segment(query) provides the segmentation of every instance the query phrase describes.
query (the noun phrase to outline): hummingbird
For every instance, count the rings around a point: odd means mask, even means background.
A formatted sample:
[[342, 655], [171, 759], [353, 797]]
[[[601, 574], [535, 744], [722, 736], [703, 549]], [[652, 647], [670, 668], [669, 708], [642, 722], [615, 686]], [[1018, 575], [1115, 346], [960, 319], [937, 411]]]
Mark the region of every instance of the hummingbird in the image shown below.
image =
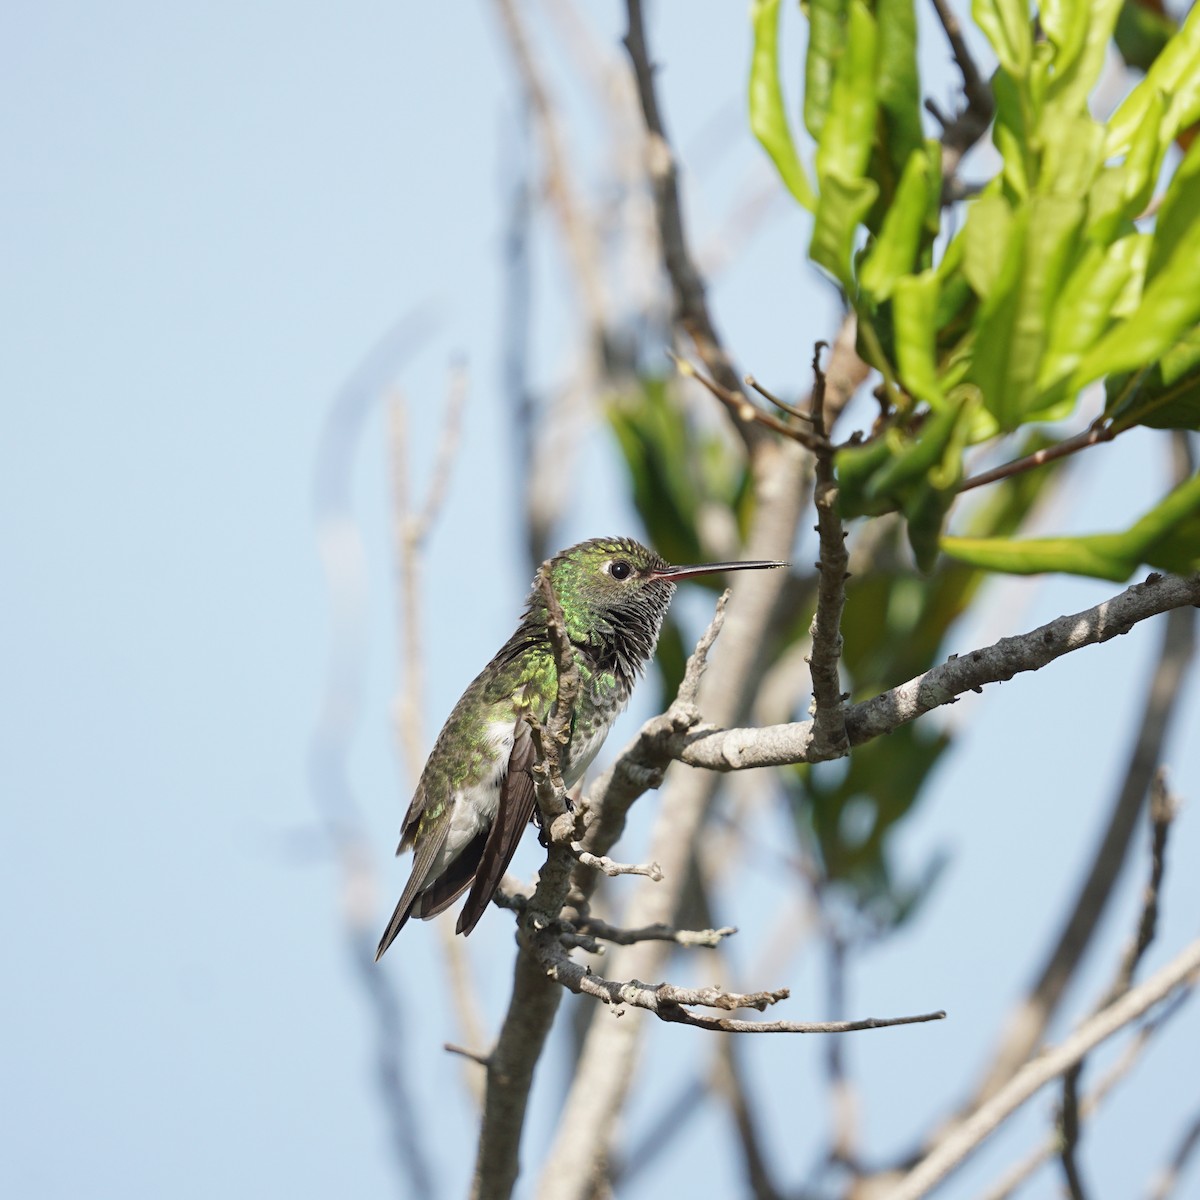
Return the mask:
[[413, 870], [377, 949], [377, 962], [410, 918], [430, 919], [471, 889], [455, 929], [466, 936], [475, 928], [498, 887], [535, 808], [533, 769], [536, 759], [530, 720], [542, 725], [554, 714], [558, 687], [557, 661], [550, 636], [544, 583], [547, 578], [560, 606], [580, 679], [559, 764], [568, 789], [584, 776], [652, 655], [678, 580], [729, 571], [783, 567], [783, 561], [746, 561], [670, 566], [654, 551], [629, 538], [595, 538], [570, 547], [543, 563], [537, 573], [519, 627], [459, 699], [433, 746], [404, 820], [397, 854], [414, 849]]

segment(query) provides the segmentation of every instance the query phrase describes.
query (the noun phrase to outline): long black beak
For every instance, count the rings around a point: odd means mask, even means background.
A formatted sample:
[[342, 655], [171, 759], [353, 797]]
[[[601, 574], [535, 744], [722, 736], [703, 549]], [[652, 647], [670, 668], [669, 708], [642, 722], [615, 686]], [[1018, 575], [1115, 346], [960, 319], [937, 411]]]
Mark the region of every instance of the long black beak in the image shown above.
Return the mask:
[[788, 566], [786, 562], [778, 561], [757, 560], [753, 561], [740, 561], [678, 566], [667, 566], [653, 573], [653, 578], [664, 578], [672, 580], [731, 571], [757, 569], [771, 569]]

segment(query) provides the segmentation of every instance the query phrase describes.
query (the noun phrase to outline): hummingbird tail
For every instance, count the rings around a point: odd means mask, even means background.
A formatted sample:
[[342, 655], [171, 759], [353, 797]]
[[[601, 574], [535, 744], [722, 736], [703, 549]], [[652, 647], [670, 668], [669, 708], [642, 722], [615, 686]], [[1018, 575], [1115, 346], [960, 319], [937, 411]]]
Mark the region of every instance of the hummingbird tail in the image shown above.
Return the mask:
[[384, 932], [379, 943], [375, 957], [377, 963], [399, 933], [410, 916], [411, 904], [406, 906], [403, 902], [398, 904], [387, 927]]

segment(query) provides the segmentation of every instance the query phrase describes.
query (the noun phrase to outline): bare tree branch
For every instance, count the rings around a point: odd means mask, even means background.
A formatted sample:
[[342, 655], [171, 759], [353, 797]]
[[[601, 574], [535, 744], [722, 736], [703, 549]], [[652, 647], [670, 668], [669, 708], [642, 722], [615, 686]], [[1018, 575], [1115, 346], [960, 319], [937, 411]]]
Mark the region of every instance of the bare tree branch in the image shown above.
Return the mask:
[[1025, 1064], [997, 1091], [965, 1120], [952, 1128], [895, 1188], [887, 1193], [887, 1200], [917, 1200], [952, 1172], [1017, 1109], [1043, 1087], [1116, 1032], [1125, 1027], [1182, 986], [1193, 987], [1200, 968], [1200, 940], [1195, 941], [1146, 982], [1131, 990], [1103, 1011], [1087, 1020], [1064, 1042]]
[[1200, 1112], [1197, 1112], [1186, 1129], [1172, 1158], [1166, 1167], [1155, 1180], [1149, 1194], [1149, 1200], [1168, 1200], [1177, 1185], [1189, 1159], [1200, 1145]]
[[581, 932], [614, 944], [627, 945], [642, 941], [667, 941], [686, 948], [714, 948], [724, 939], [738, 933], [735, 927], [699, 930], [678, 929], [664, 924], [657, 924], [635, 929], [622, 929], [590, 916], [573, 922], [574, 926]]
[[1082, 433], [968, 478], [961, 482], [957, 489], [960, 493], [1025, 472], [1076, 453], [1089, 447], [1111, 441], [1120, 431], [1100, 419]]
[[361, 709], [364, 648], [359, 635], [367, 600], [365, 549], [350, 500], [354, 453], [368, 417], [407, 356], [431, 334], [432, 320], [427, 312], [415, 311], [391, 328], [358, 364], [330, 402], [318, 447], [313, 476], [313, 505], [317, 542], [329, 594], [331, 615], [330, 650], [320, 713], [311, 736], [308, 755], [309, 790], [340, 867], [344, 934], [375, 1030], [377, 1078], [399, 1178], [418, 1194], [430, 1194], [433, 1177], [420, 1134], [418, 1115], [408, 1092], [401, 995], [384, 974], [374, 969], [368, 929], [375, 918], [376, 883], [373, 863], [347, 769], [348, 746]]
[[[1145, 581], [1088, 610], [1058, 618], [1027, 633], [1002, 639], [990, 646], [961, 655], [867, 701], [847, 707], [846, 722], [851, 747], [890, 732], [939, 706], [954, 702], [958, 695], [1044, 667], [1063, 655], [1125, 633], [1150, 617], [1200, 604], [1200, 574], [1184, 577], [1151, 574]], [[751, 729], [725, 729], [701, 726], [683, 734], [665, 748], [689, 765], [725, 771], [821, 760], [814, 754], [813, 721]], [[1181, 671], [1183, 662], [1174, 658], [1175, 672]], [[1187, 611], [1177, 624], [1192, 621]]]
[[[1093, 1011], [1100, 1011], [1124, 994], [1132, 985], [1138, 965], [1156, 935], [1160, 892], [1165, 866], [1165, 848], [1178, 804], [1166, 789], [1165, 772], [1160, 768], [1152, 779], [1149, 812], [1151, 828], [1151, 867], [1135, 934], [1123, 955], [1114, 979], [1104, 997]], [[1079, 1084], [1085, 1062], [1082, 1060], [1064, 1074], [1059, 1121], [1061, 1164], [1071, 1200], [1087, 1200], [1077, 1153], [1082, 1129]]]
[[573, 842], [571, 848], [581, 864], [599, 871], [609, 877], [625, 875], [634, 875], [646, 877], [658, 883], [663, 879], [662, 869], [656, 861], [648, 864], [628, 864], [617, 862], [606, 856], [598, 856], [586, 850], [581, 842]]
[[533, 730], [539, 741], [540, 778], [536, 780], [537, 800], [549, 838], [547, 858], [533, 895], [525, 901], [518, 926], [518, 951], [509, 1006], [495, 1047], [487, 1060], [487, 1088], [472, 1191], [475, 1200], [503, 1200], [509, 1196], [519, 1171], [519, 1146], [533, 1073], [560, 1002], [561, 990], [547, 975], [542, 962], [548, 940], [556, 936], [552, 927], [566, 902], [574, 860], [570, 845], [575, 819], [567, 812], [558, 755], [569, 725], [571, 705], [579, 684], [579, 674], [558, 601], [547, 574], [540, 582], [548, 610], [548, 624], [558, 671], [557, 705], [545, 731]]
[[[1159, 1008], [1153, 1017], [1142, 1023], [1117, 1060], [1083, 1099], [1079, 1107], [1081, 1120], [1087, 1120], [1096, 1112], [1118, 1084], [1123, 1081], [1138, 1061], [1153, 1038], [1184, 1006], [1195, 992], [1185, 990], [1179, 992]], [[1040, 1167], [1060, 1150], [1060, 1138], [1057, 1131], [1024, 1158], [1011, 1166], [996, 1183], [981, 1196], [980, 1200], [1006, 1200]]]
[[607, 320], [608, 304], [603, 283], [599, 250], [593, 229], [573, 180], [555, 108], [530, 45], [528, 35], [514, 0], [495, 0], [496, 8], [528, 99], [545, 157], [544, 189], [562, 229], [574, 276], [578, 280], [583, 296], [585, 312], [598, 344]]
[[839, 672], [842, 645], [841, 620], [845, 602], [845, 583], [848, 576], [848, 557], [838, 504], [838, 491], [833, 452], [826, 439], [825, 406], [825, 376], [820, 366], [820, 353], [824, 343], [817, 343], [812, 362], [814, 377], [811, 411], [814, 436], [823, 444], [816, 452], [814, 498], [819, 546], [817, 603], [810, 628], [811, 646], [809, 659], [812, 681], [813, 747], [815, 754], [826, 757], [841, 757], [850, 752]]
[[1182, 589], [1185, 602], [1171, 611], [1164, 630], [1164, 637], [1133, 751], [1100, 846], [1065, 924], [1033, 987], [1013, 1016], [979, 1088], [975, 1103], [993, 1093], [1033, 1051], [1058, 1005], [1096, 929], [1113, 886], [1123, 866], [1141, 807], [1160, 760], [1167, 729], [1194, 651], [1196, 617], [1186, 597], [1193, 594], [1190, 604], [1200, 603], [1200, 575], [1182, 579], [1164, 576], [1134, 587], [1112, 602], [1114, 612], [1106, 614], [1105, 622], [1115, 617], [1119, 605], [1121, 623], [1126, 619], [1126, 600], [1147, 602], [1164, 593]]
[[[424, 546], [444, 504], [461, 436], [462, 416], [467, 396], [467, 374], [464, 366], [456, 364], [450, 370], [437, 452], [423, 501], [413, 508], [406, 397], [400, 392], [393, 393], [387, 407], [389, 456], [393, 506], [392, 519], [398, 638], [397, 690], [393, 705], [393, 721], [410, 793], [416, 789], [426, 744], [423, 730], [424, 664], [422, 625], [421, 580]], [[471, 979], [466, 947], [449, 926], [441, 922], [437, 932], [450, 995], [461, 1036], [471, 1044], [482, 1044], [484, 1025]], [[477, 1071], [463, 1072], [463, 1080], [477, 1108], [483, 1103], [483, 1086]]]
[[946, 199], [952, 194], [954, 181], [963, 156], [985, 133], [994, 115], [995, 103], [990, 85], [982, 77], [971, 55], [949, 0], [933, 0], [933, 4], [947, 37], [963, 78], [966, 106], [952, 118], [947, 119], [931, 109], [943, 125], [942, 146], [943, 195]]
[[616, 1007], [628, 1006], [648, 1010], [664, 1021], [683, 1024], [714, 1031], [738, 1033], [844, 1033], [941, 1020], [947, 1015], [942, 1011], [894, 1018], [870, 1018], [854, 1021], [814, 1022], [775, 1021], [762, 1022], [704, 1016], [690, 1011], [692, 1007], [707, 1007], [730, 1011], [749, 1008], [761, 1010], [790, 997], [788, 988], [746, 994], [730, 993], [716, 987], [689, 989], [666, 983], [651, 985], [635, 980], [619, 982], [600, 977], [547, 941], [546, 970], [563, 986], [578, 994], [592, 996]]
[[765, 435], [755, 420], [756, 407], [748, 400], [709, 313], [704, 282], [694, 262], [685, 233], [675, 157], [668, 138], [658, 102], [645, 31], [641, 0], [627, 0], [628, 29], [624, 42], [632, 64], [647, 135], [647, 170], [653, 189], [661, 241], [662, 259], [674, 293], [675, 320], [689, 337], [714, 380], [726, 393], [741, 394], [749, 411], [734, 411], [734, 426], [750, 448]]

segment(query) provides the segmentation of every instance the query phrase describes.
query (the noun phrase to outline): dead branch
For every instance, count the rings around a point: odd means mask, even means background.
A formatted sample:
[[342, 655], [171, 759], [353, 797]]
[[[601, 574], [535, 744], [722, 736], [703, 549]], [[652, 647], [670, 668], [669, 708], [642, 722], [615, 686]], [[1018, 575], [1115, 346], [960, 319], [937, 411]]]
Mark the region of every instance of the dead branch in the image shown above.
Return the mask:
[[686, 948], [714, 948], [724, 939], [737, 933], [736, 927], [723, 927], [718, 929], [690, 930], [679, 929], [661, 923], [636, 929], [624, 929], [590, 916], [571, 922], [578, 931], [617, 945], [628, 945], [642, 941], [667, 941]]
[[660, 236], [662, 260], [674, 294], [674, 320], [689, 337], [713, 379], [728, 393], [741, 394], [750, 413], [734, 411], [734, 426], [751, 451], [764, 435], [754, 416], [758, 408], [745, 398], [736, 372], [712, 321], [705, 294], [705, 283], [692, 257], [684, 226], [676, 162], [660, 110], [654, 80], [654, 72], [646, 42], [641, 0], [627, 0], [628, 27], [624, 42], [632, 64], [647, 137], [646, 168], [652, 186]]
[[1103, 1011], [1084, 1022], [1067, 1040], [1025, 1064], [997, 1091], [963, 1122], [950, 1130], [888, 1196], [888, 1200], [918, 1200], [968, 1158], [1010, 1115], [1044, 1086], [1066, 1070], [1103, 1042], [1182, 987], [1193, 988], [1200, 969], [1200, 940], [1196, 940], [1146, 982], [1131, 990]]
[[576, 994], [592, 996], [619, 1009], [626, 1006], [647, 1010], [664, 1021], [689, 1025], [712, 1031], [743, 1033], [844, 1033], [945, 1019], [943, 1011], [912, 1016], [888, 1018], [871, 1018], [855, 1021], [813, 1022], [776, 1021], [761, 1022], [700, 1015], [690, 1010], [695, 1007], [713, 1008], [728, 1012], [750, 1008], [761, 1011], [789, 997], [788, 988], [745, 994], [731, 993], [715, 986], [699, 989], [682, 988], [668, 983], [652, 985], [635, 980], [619, 982], [603, 978], [571, 959], [551, 942], [544, 942], [548, 952], [544, 964], [548, 974]]
[[1170, 1194], [1174, 1191], [1188, 1160], [1200, 1145], [1200, 1112], [1196, 1112], [1180, 1140], [1177, 1148], [1167, 1165], [1154, 1181], [1149, 1196], [1149, 1200], [1169, 1200]]
[[[1130, 760], [1100, 845], [1070, 913], [1033, 987], [1008, 1023], [1008, 1027], [977, 1092], [974, 1104], [987, 1097], [1026, 1059], [1040, 1041], [1092, 937], [1124, 863], [1141, 807], [1161, 758], [1162, 747], [1194, 649], [1195, 614], [1186, 600], [1169, 614], [1162, 645]], [[1193, 593], [1200, 597], [1200, 575], [1182, 579], [1153, 576], [1112, 601], [1113, 607], [1138, 591], [1154, 593], [1165, 584], [1170, 591], [1183, 584], [1184, 597]]]
[[[1160, 892], [1165, 866], [1165, 848], [1178, 804], [1167, 790], [1164, 771], [1160, 768], [1152, 779], [1149, 812], [1151, 828], [1151, 857], [1150, 876], [1144, 892], [1135, 934], [1122, 957], [1112, 984], [1093, 1012], [1101, 1011], [1131, 988], [1138, 965], [1156, 935]], [[1071, 1200], [1087, 1200], [1077, 1154], [1082, 1129], [1079, 1084], [1085, 1061], [1081, 1060], [1064, 1074], [1059, 1120], [1060, 1160]]]
[[949, 120], [931, 108], [943, 126], [942, 147], [943, 197], [949, 197], [962, 157], [985, 134], [994, 114], [995, 104], [991, 88], [979, 72], [948, 0], [932, 0], [962, 76], [966, 106]]
[[655, 861], [648, 864], [628, 864], [617, 862], [606, 856], [598, 856], [587, 851], [581, 842], [573, 842], [570, 847], [581, 864], [599, 871], [609, 877], [624, 875], [636, 875], [646, 877], [656, 882], [661, 882], [663, 878], [662, 868]]

